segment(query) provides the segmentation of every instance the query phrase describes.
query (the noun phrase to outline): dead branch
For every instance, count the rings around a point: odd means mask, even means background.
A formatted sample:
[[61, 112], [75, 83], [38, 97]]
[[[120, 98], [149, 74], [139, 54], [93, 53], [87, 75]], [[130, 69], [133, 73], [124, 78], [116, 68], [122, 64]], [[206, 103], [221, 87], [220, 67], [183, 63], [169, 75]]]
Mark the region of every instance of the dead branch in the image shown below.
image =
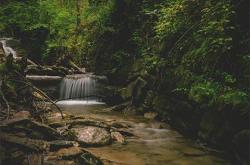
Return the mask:
[[[15, 80], [13, 79], [11, 80], [17, 82], [22, 83], [30, 87], [37, 92], [47, 99], [48, 99], [49, 102], [56, 107], [59, 112], [60, 112], [62, 119], [64, 118], [63, 115], [62, 111], [61, 110], [51, 98], [42, 91], [36, 87], [27, 80], [28, 81]], [[26, 79], [25, 77], [22, 78]]]

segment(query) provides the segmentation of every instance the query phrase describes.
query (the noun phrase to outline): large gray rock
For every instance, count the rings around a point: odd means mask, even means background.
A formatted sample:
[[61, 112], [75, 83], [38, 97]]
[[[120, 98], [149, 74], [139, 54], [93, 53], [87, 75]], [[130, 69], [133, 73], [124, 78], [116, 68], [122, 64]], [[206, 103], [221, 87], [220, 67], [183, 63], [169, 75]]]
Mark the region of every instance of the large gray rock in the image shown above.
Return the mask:
[[88, 126], [80, 128], [75, 128], [71, 129], [75, 134], [77, 138], [77, 141], [81, 144], [87, 146], [100, 146], [105, 145], [110, 143], [111, 137], [110, 133], [105, 129], [103, 128], [95, 127], [91, 126]]

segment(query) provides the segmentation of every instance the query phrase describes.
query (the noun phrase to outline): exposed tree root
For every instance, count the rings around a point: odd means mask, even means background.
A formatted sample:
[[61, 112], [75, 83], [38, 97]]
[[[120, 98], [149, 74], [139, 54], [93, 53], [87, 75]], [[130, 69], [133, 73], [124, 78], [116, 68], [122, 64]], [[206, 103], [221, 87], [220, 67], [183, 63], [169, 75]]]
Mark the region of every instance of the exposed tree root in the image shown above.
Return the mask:
[[36, 87], [27, 80], [26, 79], [25, 77], [21, 75], [26, 81], [16, 80], [12, 79], [12, 81], [21, 83], [26, 85], [30, 87], [37, 92], [47, 99], [47, 101], [48, 101], [53, 105], [56, 107], [56, 108], [60, 113], [62, 117], [62, 119], [63, 117], [64, 119], [63, 114], [61, 110], [51, 98], [42, 91]]

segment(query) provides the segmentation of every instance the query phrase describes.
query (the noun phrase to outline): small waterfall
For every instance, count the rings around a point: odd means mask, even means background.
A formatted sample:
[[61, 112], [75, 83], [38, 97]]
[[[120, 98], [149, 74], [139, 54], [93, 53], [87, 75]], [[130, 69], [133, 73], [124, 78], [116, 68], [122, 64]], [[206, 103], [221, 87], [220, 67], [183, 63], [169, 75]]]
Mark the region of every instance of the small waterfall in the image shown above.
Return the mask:
[[17, 54], [15, 50], [9, 46], [8, 47], [7, 41], [12, 40], [11, 38], [0, 38], [0, 43], [2, 43], [3, 49], [6, 56], [8, 56], [10, 54], [14, 55], [13, 56], [13, 58], [16, 58], [17, 56]]
[[68, 76], [62, 80], [60, 87], [60, 99], [63, 100], [73, 99], [89, 101], [100, 101], [100, 99], [98, 97], [99, 93], [97, 79], [91, 75], [70, 75], [72, 76]]

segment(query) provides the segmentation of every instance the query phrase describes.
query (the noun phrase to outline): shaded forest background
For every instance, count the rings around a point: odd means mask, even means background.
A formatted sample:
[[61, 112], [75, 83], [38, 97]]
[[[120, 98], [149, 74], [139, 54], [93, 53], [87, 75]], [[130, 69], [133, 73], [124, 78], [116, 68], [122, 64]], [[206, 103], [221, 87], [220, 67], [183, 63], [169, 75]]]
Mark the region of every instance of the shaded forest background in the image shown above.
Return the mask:
[[[5, 37], [13, 37], [19, 39], [29, 58], [39, 64], [48, 65], [54, 64], [58, 58], [63, 57], [71, 59], [80, 66], [85, 67], [90, 71], [108, 76], [110, 84], [109, 90], [111, 99], [107, 101], [111, 104], [118, 104], [132, 99], [132, 104], [140, 112], [154, 110], [160, 113], [162, 117], [187, 134], [198, 136], [212, 144], [232, 150], [241, 150], [238, 154], [246, 160], [249, 158], [245, 151], [250, 149], [245, 145], [246, 137], [250, 135], [249, 127], [250, 93], [250, 67], [249, 0], [238, 0], [167, 0], [163, 1], [157, 0], [26, 0], [21, 2], [12, 0], [0, 1], [0, 36]], [[230, 145], [232, 141], [238, 138], [242, 138], [244, 142], [236, 142], [236, 149]], [[134, 90], [130, 91], [129, 86], [133, 86]]]

